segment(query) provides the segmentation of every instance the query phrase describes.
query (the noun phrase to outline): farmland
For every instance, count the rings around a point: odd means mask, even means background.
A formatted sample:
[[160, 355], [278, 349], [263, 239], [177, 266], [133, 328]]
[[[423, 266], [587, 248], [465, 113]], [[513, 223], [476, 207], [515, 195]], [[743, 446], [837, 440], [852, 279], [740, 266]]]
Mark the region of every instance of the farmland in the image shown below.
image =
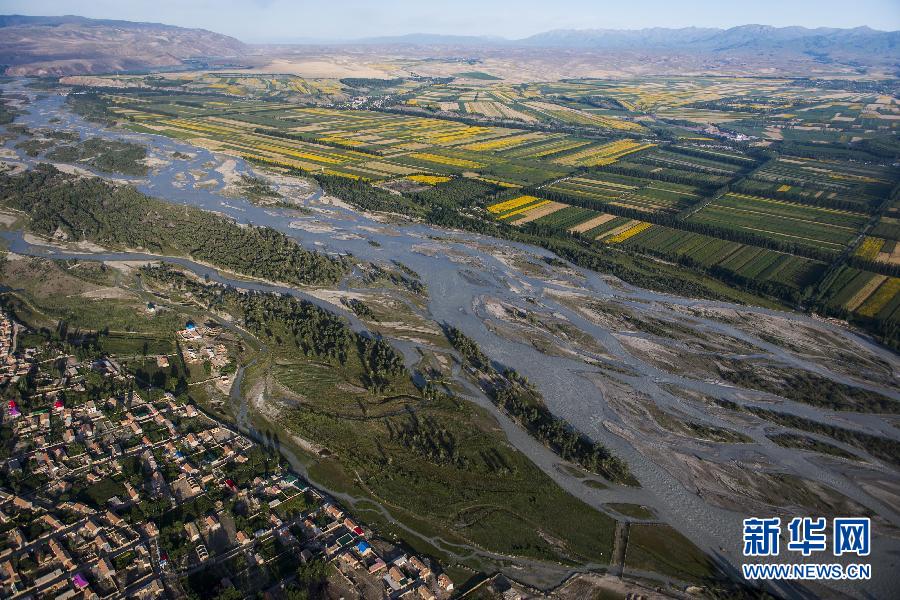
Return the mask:
[[[322, 108], [300, 108], [269, 104], [258, 105], [236, 102], [227, 110], [206, 101], [201, 111], [194, 107], [186, 111], [179, 105], [142, 104], [132, 100], [116, 106], [113, 111], [129, 120], [137, 130], [150, 131], [193, 141], [208, 148], [274, 165], [371, 181], [381, 181], [399, 176], [422, 175], [436, 177], [466, 174], [483, 177], [503, 185], [532, 185], [565, 174], [568, 168], [582, 164], [609, 163], [624, 155], [640, 151], [648, 146], [629, 141], [595, 142], [558, 134], [529, 133], [510, 128], [474, 126], [438, 119], [362, 111], [350, 111]], [[547, 144], [558, 144], [556, 161], [545, 161], [541, 155]]]
[[[892, 97], [876, 92], [824, 88], [780, 78], [675, 78], [511, 83], [474, 69], [443, 78], [311, 80], [288, 76], [193, 74], [161, 81], [139, 76], [120, 76], [117, 89], [103, 94], [109, 111], [131, 129], [185, 139], [217, 152], [239, 156], [275, 170], [291, 169], [322, 177], [337, 176], [397, 191], [363, 206], [379, 210], [410, 203], [427, 207], [427, 197], [480, 209], [480, 220], [496, 223], [507, 236], [532, 236], [671, 261], [728, 285], [878, 327], [895, 321], [896, 270], [900, 262], [900, 203], [897, 199], [898, 173], [890, 159], [898, 155], [891, 139], [900, 107]], [[469, 189], [458, 181], [480, 181], [486, 187]], [[153, 90], [168, 83], [165, 95]]]
[[740, 231], [785, 243], [830, 252], [837, 252], [845, 248], [867, 221], [866, 215], [841, 210], [809, 206], [796, 203], [742, 194], [727, 193], [712, 202], [690, 217], [688, 221], [727, 230]]
[[864, 318], [878, 321], [897, 320], [900, 314], [900, 278], [883, 275], [845, 266], [833, 273], [825, 283], [822, 300], [825, 305], [839, 314], [855, 313]]

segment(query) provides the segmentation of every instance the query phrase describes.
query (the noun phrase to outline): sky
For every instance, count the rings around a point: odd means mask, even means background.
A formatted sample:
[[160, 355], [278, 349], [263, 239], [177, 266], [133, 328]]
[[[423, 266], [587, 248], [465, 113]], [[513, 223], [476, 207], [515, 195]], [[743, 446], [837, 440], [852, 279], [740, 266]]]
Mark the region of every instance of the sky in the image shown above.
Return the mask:
[[340, 40], [411, 33], [429, 33], [496, 36], [518, 38], [553, 29], [676, 27], [728, 27], [752, 23], [779, 26], [800, 25], [810, 27], [853, 27], [865, 25], [882, 30], [900, 30], [900, 0], [628, 0], [455, 0], [451, 2], [431, 0], [111, 0], [0, 0], [0, 14], [53, 15], [75, 14], [88, 17], [158, 22], [187, 27], [198, 27], [230, 35], [249, 43], [279, 42], [302, 40]]

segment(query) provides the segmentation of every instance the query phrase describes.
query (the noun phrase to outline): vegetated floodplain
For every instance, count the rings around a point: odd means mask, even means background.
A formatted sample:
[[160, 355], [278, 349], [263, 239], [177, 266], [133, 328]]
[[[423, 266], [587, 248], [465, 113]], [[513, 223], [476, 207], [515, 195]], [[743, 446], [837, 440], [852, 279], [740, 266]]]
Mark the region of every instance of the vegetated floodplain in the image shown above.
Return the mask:
[[523, 455], [505, 443], [491, 415], [470, 403], [430, 388], [420, 390], [413, 386], [398, 354], [385, 342], [370, 340], [351, 331], [345, 322], [319, 308], [292, 298], [266, 294], [244, 294], [189, 279], [172, 267], [144, 268], [144, 278], [166, 288], [187, 289], [206, 306], [240, 315], [243, 326], [272, 348], [271, 395], [261, 413], [271, 415], [266, 422], [286, 445], [295, 435], [325, 450], [311, 468], [312, 476], [335, 490], [365, 495], [388, 507], [397, 518], [430, 537], [435, 534], [452, 543], [470, 543], [502, 553], [563, 561], [609, 559], [614, 521], [564, 492]]
[[137, 249], [159, 254], [186, 255], [243, 275], [296, 284], [334, 282], [347, 270], [344, 262], [302, 249], [298, 244], [283, 234], [270, 229], [239, 226], [223, 217], [188, 206], [174, 209], [166, 202], [150, 198], [129, 187], [117, 187], [96, 178], [85, 179], [63, 174], [50, 165], [41, 166], [17, 175], [0, 174], [0, 202], [30, 215], [29, 228], [36, 233], [70, 240], [95, 242], [111, 248]]

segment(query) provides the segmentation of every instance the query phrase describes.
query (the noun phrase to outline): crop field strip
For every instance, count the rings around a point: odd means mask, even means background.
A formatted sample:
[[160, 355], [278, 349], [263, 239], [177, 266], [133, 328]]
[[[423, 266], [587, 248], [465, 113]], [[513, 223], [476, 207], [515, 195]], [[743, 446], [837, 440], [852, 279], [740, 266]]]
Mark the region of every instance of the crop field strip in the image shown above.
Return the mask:
[[692, 232], [679, 230], [659, 225], [654, 225], [628, 240], [629, 247], [655, 254], [687, 257], [705, 268], [718, 267], [736, 275], [752, 280], [773, 282], [800, 290], [818, 280], [825, 271], [825, 263], [806, 258]]
[[823, 292], [823, 298], [832, 308], [853, 312], [867, 318], [884, 320], [900, 318], [900, 278], [882, 275], [847, 266], [843, 266], [831, 276]]
[[768, 163], [754, 172], [748, 180], [741, 183], [741, 189], [755, 195], [766, 195], [822, 205], [837, 204], [851, 206], [860, 211], [868, 211], [877, 207], [892, 187], [891, 173], [883, 167], [788, 157], [782, 157]]
[[[193, 140], [214, 149], [264, 161], [271, 164], [374, 180], [386, 179], [418, 172], [442, 176], [470, 173], [505, 187], [535, 184], [565, 174], [568, 165], [556, 165], [542, 157], [546, 154], [558, 155], [583, 150], [583, 157], [573, 157], [571, 161], [590, 160], [607, 163], [647, 147], [629, 140], [603, 142], [575, 139], [563, 134], [549, 134], [497, 127], [470, 126], [447, 120], [363, 111], [278, 106], [274, 109], [242, 106], [237, 111], [216, 111], [216, 115], [173, 117], [168, 113], [140, 113], [141, 126], [170, 136]], [[124, 114], [136, 119], [138, 112], [133, 102]]]
[[776, 240], [838, 253], [856, 236], [863, 225], [868, 221], [868, 217], [863, 214], [741, 194], [727, 193], [707, 205], [689, 217], [688, 222], [710, 225], [721, 228], [747, 232]]
[[[412, 96], [445, 110], [490, 116], [503, 124], [474, 124], [419, 114], [302, 106], [222, 97], [197, 102], [197, 96], [147, 97], [116, 93], [115, 110], [139, 128], [198, 142], [215, 150], [315, 172], [380, 181], [407, 178], [422, 185], [439, 186], [460, 175], [510, 188], [519, 187], [533, 199], [494, 214], [495, 219], [521, 227], [532, 224], [570, 233], [586, 240], [667, 258], [674, 257], [748, 281], [802, 291], [812, 287], [833, 307], [871, 319], [897, 318], [897, 282], [890, 269], [900, 261], [900, 206], [890, 208], [855, 248], [851, 258], [883, 265], [883, 274], [844, 265], [840, 275], [823, 282], [829, 255], [837, 258], [860, 234], [897, 182], [896, 169], [867, 162], [782, 155], [766, 161], [705, 136], [682, 130], [675, 143], [636, 139], [644, 120], [678, 112], [686, 121], [732, 123], [737, 130], [751, 122], [747, 111], [781, 109], [784, 122], [805, 119], [806, 124], [828, 116], [834, 127], [855, 128], [864, 121], [869, 125], [900, 110], [895, 102], [879, 103], [866, 94], [838, 93], [842, 98], [811, 103], [789, 80], [674, 79], [657, 82], [576, 81], [521, 85], [485, 81], [433, 87]], [[512, 122], [567, 123], [608, 132], [605, 136], [515, 128]], [[247, 81], [247, 87], [285, 84]], [[243, 85], [230, 77], [223, 85]], [[602, 96], [603, 107], [590, 104]]]
[[595, 201], [599, 204], [605, 204], [654, 213], [678, 213], [702, 198], [695, 187], [667, 182], [648, 180], [609, 173], [610, 174], [593, 174], [589, 176], [566, 178], [547, 187], [548, 191]]

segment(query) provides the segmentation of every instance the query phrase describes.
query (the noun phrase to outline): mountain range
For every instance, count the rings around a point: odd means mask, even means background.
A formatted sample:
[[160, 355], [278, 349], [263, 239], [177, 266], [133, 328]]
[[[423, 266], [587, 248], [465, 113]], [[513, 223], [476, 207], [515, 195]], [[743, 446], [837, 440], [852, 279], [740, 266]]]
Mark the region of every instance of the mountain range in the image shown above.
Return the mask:
[[231, 37], [201, 29], [190, 29], [154, 23], [90, 19], [76, 16], [40, 17], [8, 15], [0, 17], [0, 63], [8, 75], [64, 75], [84, 73], [104, 73], [181, 66], [186, 61], [194, 59], [233, 57], [246, 53], [247, 47], [241, 42]]
[[[664, 51], [672, 53], [708, 54], [715, 57], [746, 56], [756, 54], [803, 56], [822, 62], [840, 62], [853, 65], [886, 64], [896, 68], [900, 65], [900, 32], [879, 31], [866, 27], [847, 29], [745, 25], [726, 29], [689, 27], [679, 28], [553, 30], [519, 39], [479, 36], [427, 34], [423, 33], [338, 41], [318, 45], [453, 47], [468, 49], [556, 49], [570, 51]], [[257, 50], [232, 37], [200, 29], [190, 29], [154, 23], [90, 19], [76, 16], [46, 17], [0, 15], [0, 64], [8, 75], [59, 75], [167, 68], [212, 58], [239, 58]]]
[[411, 34], [400, 36], [366, 38], [355, 42], [365, 44], [453, 45], [460, 46], [501, 46], [627, 50], [646, 49], [669, 49], [720, 52], [759, 49], [810, 52], [825, 52], [832, 50], [891, 53], [896, 56], [900, 49], [900, 32], [879, 31], [868, 27], [860, 27], [849, 29], [829, 28], [775, 27], [763, 25], [744, 25], [727, 29], [691, 27], [685, 28], [649, 28], [634, 30], [602, 29], [567, 29], [553, 30], [518, 39], [507, 39], [495, 37], [428, 34]]

